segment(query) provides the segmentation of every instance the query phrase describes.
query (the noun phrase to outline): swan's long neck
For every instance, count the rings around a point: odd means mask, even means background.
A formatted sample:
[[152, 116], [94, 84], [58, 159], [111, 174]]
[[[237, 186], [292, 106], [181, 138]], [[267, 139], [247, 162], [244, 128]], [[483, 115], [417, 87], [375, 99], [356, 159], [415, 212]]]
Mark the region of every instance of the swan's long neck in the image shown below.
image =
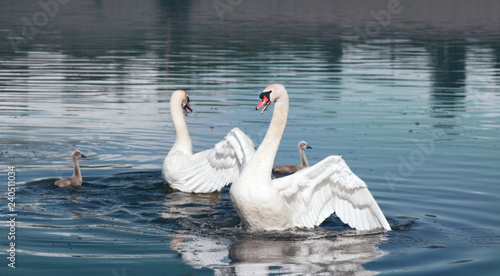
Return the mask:
[[76, 157], [72, 157], [73, 164], [74, 166], [74, 170], [73, 177], [81, 178], [81, 174], [79, 165]]
[[307, 167], [309, 166], [308, 163], [305, 153], [304, 149], [300, 148], [299, 149], [301, 161], [301, 166], [303, 167]]
[[285, 92], [275, 103], [273, 115], [269, 128], [262, 142], [254, 155], [257, 163], [253, 165], [258, 166], [259, 173], [270, 176], [272, 171], [274, 160], [283, 136], [286, 125], [288, 114], [289, 104], [288, 95]]
[[171, 152], [178, 150], [182, 151], [187, 154], [192, 154], [192, 144], [187, 127], [185, 120], [181, 102], [174, 99], [170, 102], [170, 111], [172, 120], [176, 133], [176, 139], [174, 144], [171, 150]]

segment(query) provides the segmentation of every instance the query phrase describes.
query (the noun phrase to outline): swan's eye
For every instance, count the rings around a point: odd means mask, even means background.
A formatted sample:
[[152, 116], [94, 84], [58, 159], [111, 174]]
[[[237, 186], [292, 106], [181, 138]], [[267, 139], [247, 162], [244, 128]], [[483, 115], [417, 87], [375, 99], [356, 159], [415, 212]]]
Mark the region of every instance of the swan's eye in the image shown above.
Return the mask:
[[264, 95], [269, 101], [270, 99], [270, 95], [272, 91], [272, 90], [270, 91], [262, 92], [259, 97], [261, 99], [263, 99]]

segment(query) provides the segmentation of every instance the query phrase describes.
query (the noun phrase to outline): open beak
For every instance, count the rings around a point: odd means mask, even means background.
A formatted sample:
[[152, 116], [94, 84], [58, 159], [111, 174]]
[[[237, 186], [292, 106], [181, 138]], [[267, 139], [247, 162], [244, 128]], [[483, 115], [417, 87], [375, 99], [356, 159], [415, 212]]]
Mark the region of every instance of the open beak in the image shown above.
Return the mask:
[[271, 103], [270, 99], [270, 95], [271, 91], [267, 92], [264, 92], [260, 94], [260, 97], [261, 99], [259, 103], [256, 107], [256, 111], [257, 110], [263, 106], [264, 106], [263, 110], [261, 112], [262, 115], [264, 112]]
[[189, 97], [188, 100], [186, 104], [183, 108], [185, 116], [189, 115], [188, 114], [188, 109], [191, 113], [193, 111], [191, 107], [190, 106], [189, 101]]

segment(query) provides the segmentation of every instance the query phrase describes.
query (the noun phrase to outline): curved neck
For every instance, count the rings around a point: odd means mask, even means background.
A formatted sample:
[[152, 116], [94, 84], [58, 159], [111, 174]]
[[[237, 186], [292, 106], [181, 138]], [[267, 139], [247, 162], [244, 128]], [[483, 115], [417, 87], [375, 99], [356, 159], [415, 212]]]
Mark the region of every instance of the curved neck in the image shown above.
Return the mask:
[[74, 166], [74, 170], [73, 177], [76, 177], [81, 178], [81, 174], [79, 165], [76, 157], [72, 157], [73, 164]]
[[172, 99], [170, 103], [170, 109], [171, 117], [176, 133], [176, 139], [171, 151], [178, 150], [182, 151], [188, 154], [192, 154], [192, 144], [187, 127], [184, 117], [184, 114], [182, 108], [182, 103], [174, 99]]
[[303, 167], [307, 167], [309, 166], [308, 163], [305, 153], [304, 149], [299, 148], [299, 150], [301, 161], [301, 166]]
[[262, 142], [254, 155], [258, 158], [251, 158], [257, 162], [255, 166], [260, 167], [257, 169], [266, 175], [271, 175], [274, 161], [275, 157], [283, 136], [286, 125], [288, 113], [289, 106], [288, 95], [284, 92], [281, 97], [276, 101], [274, 108], [273, 116], [268, 130]]

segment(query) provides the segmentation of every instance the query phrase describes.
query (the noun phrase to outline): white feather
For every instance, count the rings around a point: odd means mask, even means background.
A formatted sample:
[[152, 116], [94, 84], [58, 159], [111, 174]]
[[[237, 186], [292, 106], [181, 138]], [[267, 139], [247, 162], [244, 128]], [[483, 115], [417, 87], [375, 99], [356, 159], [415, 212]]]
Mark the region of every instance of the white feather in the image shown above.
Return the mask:
[[176, 140], [172, 148], [163, 162], [162, 175], [163, 180], [173, 188], [177, 189], [183, 192], [204, 193], [219, 191], [224, 187], [235, 180], [244, 166], [255, 152], [255, 146], [249, 137], [238, 128], [232, 129], [223, 140], [216, 144], [213, 149], [206, 150], [195, 154], [192, 153], [192, 146], [184, 116], [183, 106], [187, 104], [187, 93], [182, 90], [177, 90], [172, 95], [170, 106], [170, 110], [176, 133]]
[[179, 152], [179, 153], [165, 158], [163, 169], [164, 180], [172, 187], [181, 191], [185, 192], [208, 193], [221, 190], [225, 186], [235, 180], [244, 164], [251, 157], [255, 150], [253, 142], [238, 128], [233, 128], [223, 140], [215, 145], [213, 149], [190, 155]]
[[[295, 225], [310, 228], [318, 225], [327, 217], [335, 211], [340, 219], [354, 228], [361, 230], [366, 230], [378, 228], [391, 229], [375, 200], [369, 191], [364, 182], [351, 172], [348, 166], [340, 156], [330, 156], [314, 166], [306, 168], [292, 175], [276, 179], [272, 181], [273, 186], [278, 190], [282, 198], [288, 205]], [[332, 204], [336, 208], [331, 208]]]
[[295, 227], [311, 228], [319, 225], [329, 216], [335, 212], [343, 222], [358, 230], [391, 229], [385, 217], [364, 182], [351, 171], [341, 156], [330, 156], [313, 166], [305, 168], [291, 175], [273, 180], [270, 173], [285, 127], [288, 111], [288, 96], [284, 87], [278, 84], [274, 84], [267, 87], [264, 91], [270, 91], [271, 101], [275, 101], [275, 108], [269, 129], [263, 141], [236, 181], [231, 185], [230, 196], [232, 204], [245, 226], [267, 230], [283, 230]]

